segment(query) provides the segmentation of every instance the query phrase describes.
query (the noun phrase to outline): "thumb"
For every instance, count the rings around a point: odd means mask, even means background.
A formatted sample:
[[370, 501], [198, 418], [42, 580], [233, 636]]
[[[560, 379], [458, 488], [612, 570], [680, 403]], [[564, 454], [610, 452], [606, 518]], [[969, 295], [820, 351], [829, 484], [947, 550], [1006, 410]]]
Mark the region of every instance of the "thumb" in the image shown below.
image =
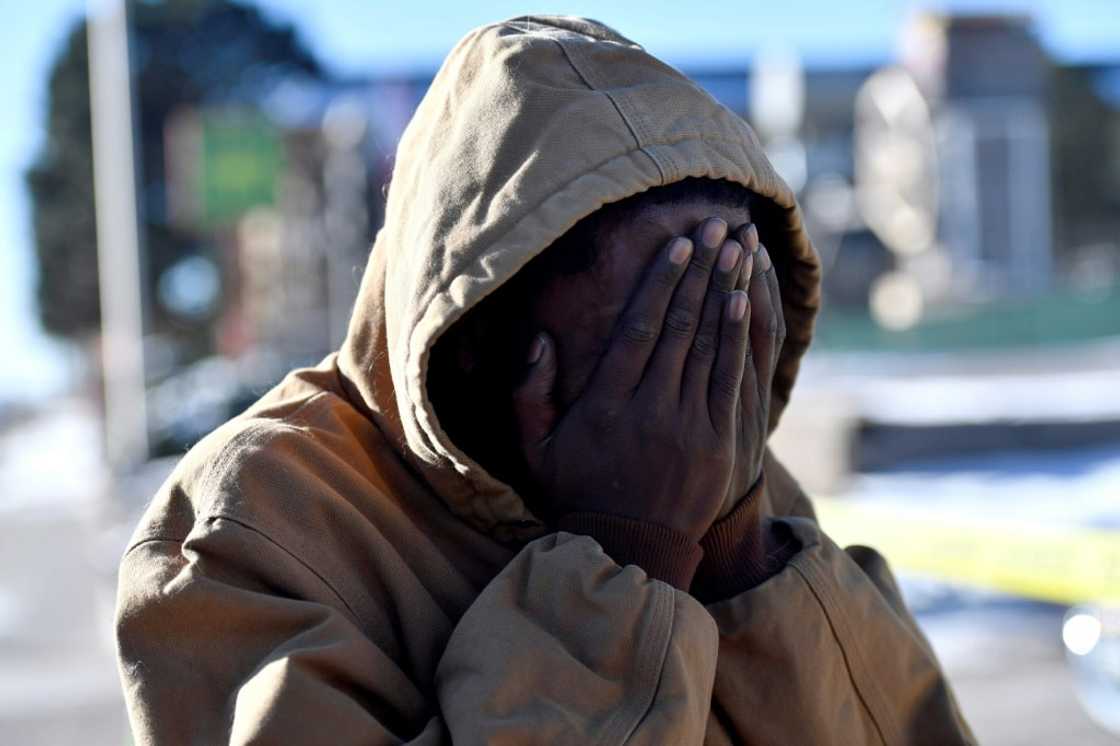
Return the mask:
[[553, 428], [556, 418], [556, 410], [552, 395], [556, 377], [556, 359], [553, 341], [548, 334], [541, 332], [536, 335], [529, 346], [528, 355], [529, 369], [524, 381], [513, 393], [513, 406], [523, 450], [531, 465], [536, 463], [536, 457]]

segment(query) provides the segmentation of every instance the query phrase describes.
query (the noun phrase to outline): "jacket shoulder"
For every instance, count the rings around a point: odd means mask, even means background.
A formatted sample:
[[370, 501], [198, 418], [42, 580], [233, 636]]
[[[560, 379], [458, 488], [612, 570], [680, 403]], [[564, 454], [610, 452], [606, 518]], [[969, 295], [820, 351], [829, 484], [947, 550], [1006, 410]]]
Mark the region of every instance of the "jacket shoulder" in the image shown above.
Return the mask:
[[[307, 392], [300, 401], [286, 400], [281, 407], [267, 406], [268, 394], [246, 413], [226, 422], [197, 443], [181, 458], [151, 500], [130, 541], [129, 547], [151, 539], [184, 541], [198, 523], [221, 516], [268, 523], [267, 514], [290, 500], [294, 493], [309, 498], [310, 486], [328, 487], [339, 465], [347, 471], [359, 470], [370, 457], [362, 452], [362, 442], [368, 441], [373, 425], [333, 392]], [[316, 477], [331, 466], [332, 477], [324, 480]]]

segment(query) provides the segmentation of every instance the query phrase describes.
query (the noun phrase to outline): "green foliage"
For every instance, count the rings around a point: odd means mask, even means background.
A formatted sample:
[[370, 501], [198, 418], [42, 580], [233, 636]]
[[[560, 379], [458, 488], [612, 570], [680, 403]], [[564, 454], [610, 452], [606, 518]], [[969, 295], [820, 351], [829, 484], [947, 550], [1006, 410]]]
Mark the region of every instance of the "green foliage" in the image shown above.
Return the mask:
[[[146, 296], [153, 299], [160, 274], [186, 255], [206, 252], [211, 237], [182, 230], [169, 222], [165, 183], [164, 129], [169, 118], [179, 107], [205, 105], [254, 106], [280, 82], [293, 78], [323, 79], [322, 69], [289, 26], [280, 26], [265, 18], [257, 9], [225, 0], [170, 0], [129, 4], [140, 178], [137, 187], [146, 260]], [[40, 317], [45, 328], [56, 336], [76, 338], [96, 331], [99, 321], [87, 43], [84, 21], [74, 26], [50, 73], [45, 143], [25, 176], [31, 194], [39, 281], [37, 296]], [[150, 331], [170, 332], [186, 339], [207, 336], [199, 321], [180, 320], [153, 302], [146, 323]]]
[[53, 334], [71, 337], [93, 330], [99, 321], [89, 94], [87, 45], [84, 26], [73, 31], [50, 76], [47, 133], [45, 145], [26, 176], [31, 195], [39, 281], [37, 296], [40, 318], [45, 328]]

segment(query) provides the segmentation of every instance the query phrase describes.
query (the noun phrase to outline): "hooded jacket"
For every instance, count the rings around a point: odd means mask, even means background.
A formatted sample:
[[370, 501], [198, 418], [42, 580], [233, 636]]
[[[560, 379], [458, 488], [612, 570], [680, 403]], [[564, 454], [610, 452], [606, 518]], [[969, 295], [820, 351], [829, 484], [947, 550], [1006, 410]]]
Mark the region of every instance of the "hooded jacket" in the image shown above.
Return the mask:
[[[515, 491], [489, 474], [448, 439], [428, 398], [426, 376], [432, 346], [458, 318], [584, 217], [610, 202], [688, 177], [724, 178], [753, 190], [773, 208], [759, 229], [777, 267], [788, 333], [773, 383], [772, 428], [789, 396], [819, 301], [819, 265], [792, 194], [774, 172], [749, 126], [677, 72], [605, 26], [581, 19], [532, 16], [486, 26], [468, 34], [447, 58], [400, 141], [383, 226], [376, 238], [344, 345], [315, 368], [294, 371], [243, 414], [219, 428], [189, 451], [149, 505], [121, 562], [117, 616], [119, 668], [137, 743], [426, 744], [517, 743], [640, 744], [950, 744], [972, 742], [934, 655], [905, 608], [883, 559], [867, 548], [841, 550], [820, 531], [807, 498], [780, 464], [768, 454], [760, 506], [787, 526], [801, 548], [766, 582], [709, 605], [631, 565], [621, 567], [589, 536], [552, 530], [531, 513]], [[728, 503], [721, 514], [732, 524], [741, 506]]]

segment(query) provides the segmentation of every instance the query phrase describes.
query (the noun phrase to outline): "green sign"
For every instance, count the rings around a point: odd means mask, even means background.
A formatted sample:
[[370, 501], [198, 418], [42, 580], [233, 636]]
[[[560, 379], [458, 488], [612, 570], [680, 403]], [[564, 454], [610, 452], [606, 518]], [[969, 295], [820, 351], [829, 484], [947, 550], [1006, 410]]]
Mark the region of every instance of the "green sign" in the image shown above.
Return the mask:
[[179, 222], [208, 228], [230, 225], [252, 207], [276, 204], [279, 181], [283, 168], [283, 155], [280, 131], [261, 114], [242, 110], [203, 110], [180, 114], [168, 126], [169, 177], [173, 212]]

